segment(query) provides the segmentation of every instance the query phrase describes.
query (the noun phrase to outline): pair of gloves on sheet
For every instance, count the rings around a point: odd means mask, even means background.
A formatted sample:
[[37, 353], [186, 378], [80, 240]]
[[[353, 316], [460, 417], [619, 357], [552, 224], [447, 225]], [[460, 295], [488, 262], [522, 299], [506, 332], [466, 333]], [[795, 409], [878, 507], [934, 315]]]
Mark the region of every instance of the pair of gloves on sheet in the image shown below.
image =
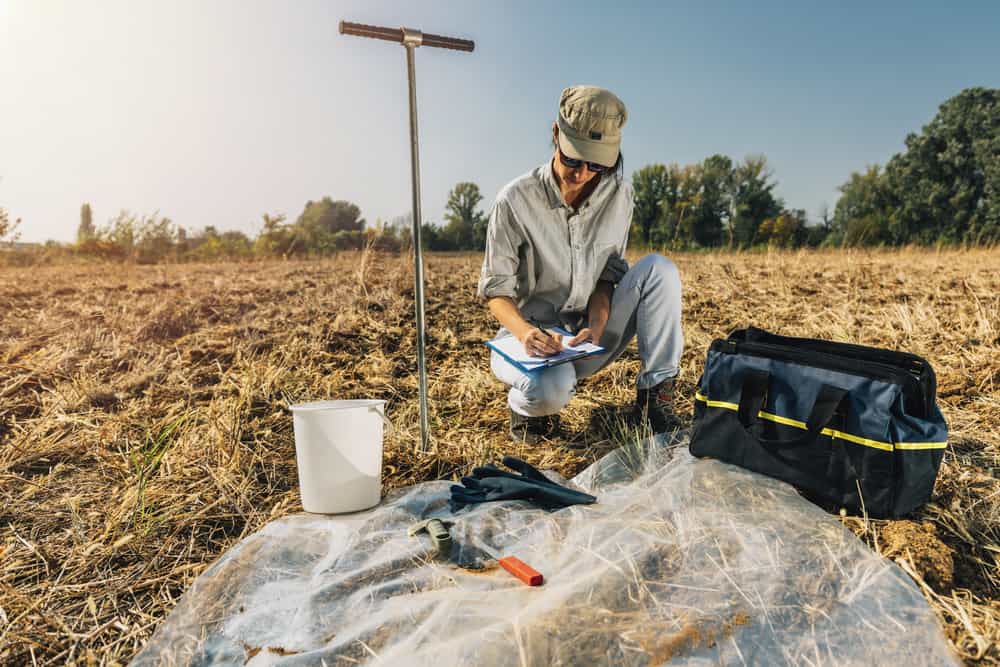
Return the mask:
[[505, 456], [501, 463], [517, 472], [509, 472], [491, 464], [473, 469], [472, 476], [462, 478], [462, 484], [451, 486], [450, 508], [455, 511], [467, 505], [495, 501], [517, 499], [526, 500], [548, 510], [558, 509], [577, 504], [590, 504], [596, 502], [596, 497], [555, 483], [544, 476], [540, 471], [523, 460], [510, 456]]

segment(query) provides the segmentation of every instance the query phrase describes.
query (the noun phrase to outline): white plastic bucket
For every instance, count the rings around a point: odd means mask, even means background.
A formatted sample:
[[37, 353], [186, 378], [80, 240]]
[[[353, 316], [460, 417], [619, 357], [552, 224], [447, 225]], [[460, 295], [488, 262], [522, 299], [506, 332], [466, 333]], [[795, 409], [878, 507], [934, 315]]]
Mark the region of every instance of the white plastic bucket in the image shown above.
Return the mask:
[[343, 513], [360, 511], [378, 504], [381, 499], [381, 478], [383, 443], [383, 422], [388, 423], [385, 416], [383, 400], [330, 400], [291, 405], [301, 499], [305, 511], [315, 513]]

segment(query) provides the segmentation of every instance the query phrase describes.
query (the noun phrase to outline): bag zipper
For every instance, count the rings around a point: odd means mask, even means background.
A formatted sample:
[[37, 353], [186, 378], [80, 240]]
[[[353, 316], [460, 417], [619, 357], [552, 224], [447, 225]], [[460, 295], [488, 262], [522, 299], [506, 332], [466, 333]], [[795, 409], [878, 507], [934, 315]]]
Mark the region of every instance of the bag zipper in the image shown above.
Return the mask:
[[807, 366], [811, 365], [819, 367], [888, 382], [919, 391], [918, 380], [910, 373], [893, 365], [871, 361], [855, 361], [824, 352], [799, 350], [786, 346], [764, 343], [717, 339], [711, 348], [730, 354], [744, 353], [766, 358], [792, 362]]
[[749, 342], [771, 344], [783, 346], [804, 346], [819, 352], [836, 355], [852, 353], [863, 359], [893, 366], [910, 373], [919, 379], [928, 367], [926, 360], [912, 353], [885, 350], [844, 342], [838, 342], [809, 338], [791, 338], [770, 333], [764, 330], [752, 327], [740, 332], [736, 332], [732, 335], [743, 334], [744, 338], [735, 338], [740, 342]]
[[756, 327], [749, 327], [744, 330], [737, 330], [730, 334], [729, 339], [741, 342], [753, 342], [793, 347], [804, 347], [811, 350], [836, 356], [853, 355], [862, 360], [886, 364], [907, 372], [919, 382], [917, 392], [903, 394], [907, 409], [914, 416], [926, 417], [933, 413], [937, 386], [936, 376], [931, 365], [923, 358], [912, 353], [878, 349], [855, 344], [808, 338], [794, 338], [771, 333]]

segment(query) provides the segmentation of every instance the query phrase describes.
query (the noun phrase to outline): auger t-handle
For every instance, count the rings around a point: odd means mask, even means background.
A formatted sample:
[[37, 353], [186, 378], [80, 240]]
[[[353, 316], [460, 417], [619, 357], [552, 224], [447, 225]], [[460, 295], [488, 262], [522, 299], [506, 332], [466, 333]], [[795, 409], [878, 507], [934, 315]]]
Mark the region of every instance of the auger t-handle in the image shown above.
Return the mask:
[[339, 25], [339, 32], [343, 34], [385, 40], [402, 44], [404, 40], [404, 32], [421, 36], [418, 46], [443, 48], [468, 52], [473, 51], [475, 46], [474, 41], [442, 36], [409, 29], [384, 27], [341, 21]]

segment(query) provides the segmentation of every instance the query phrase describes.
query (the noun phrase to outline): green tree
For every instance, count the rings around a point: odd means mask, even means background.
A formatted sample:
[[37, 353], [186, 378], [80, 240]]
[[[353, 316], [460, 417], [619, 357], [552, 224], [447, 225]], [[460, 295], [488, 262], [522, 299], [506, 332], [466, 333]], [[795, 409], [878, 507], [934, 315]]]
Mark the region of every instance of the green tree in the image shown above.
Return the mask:
[[402, 243], [396, 232], [396, 230], [390, 223], [377, 219], [374, 225], [369, 225], [364, 231], [364, 247], [387, 252], [399, 252], [402, 247]]
[[893, 210], [888, 217], [891, 240], [897, 243], [912, 241], [927, 243], [939, 241], [977, 243], [1000, 240], [1000, 89], [970, 88], [943, 103], [934, 119], [919, 133], [906, 136], [906, 150], [891, 159], [885, 169], [886, 185], [892, 197]]
[[20, 235], [15, 231], [21, 222], [20, 217], [11, 223], [8, 212], [4, 209], [0, 207], [0, 242], [15, 243]]
[[757, 236], [758, 229], [764, 220], [778, 216], [782, 210], [782, 202], [773, 193], [777, 183], [771, 179], [772, 173], [763, 155], [747, 156], [743, 163], [736, 166], [733, 171], [732, 183], [733, 187], [731, 216], [729, 221], [730, 245], [745, 247], [753, 244], [758, 241]]
[[942, 104], [936, 116], [919, 133], [906, 136], [906, 150], [892, 157], [882, 173], [875, 167], [862, 174], [854, 174], [841, 188], [842, 195], [836, 206], [832, 231], [827, 242], [857, 243], [983, 243], [1000, 241], [1000, 89], [969, 88]]
[[133, 258], [135, 249], [136, 240], [139, 234], [140, 221], [136, 215], [125, 209], [121, 209], [118, 215], [97, 231], [98, 238], [108, 242], [120, 249], [124, 257]]
[[807, 232], [807, 217], [805, 211], [801, 209], [783, 210], [776, 216], [765, 219], [761, 224], [757, 232], [757, 241], [779, 247], [797, 247], [804, 242]]
[[443, 229], [431, 222], [427, 222], [421, 224], [421, 237], [422, 247], [424, 250], [439, 251], [450, 251], [456, 249], [451, 238], [446, 235]]
[[173, 254], [176, 248], [177, 236], [176, 227], [169, 218], [159, 216], [158, 212], [154, 212], [152, 215], [144, 216], [139, 220], [135, 241], [135, 256], [138, 261], [144, 263], [154, 263], [162, 260]]
[[191, 236], [188, 240], [187, 258], [204, 260], [247, 257], [252, 253], [254, 245], [244, 232], [234, 230], [219, 232], [215, 226], [206, 226], [202, 231]]
[[848, 181], [839, 187], [841, 194], [836, 205], [833, 217], [834, 239], [844, 245], [871, 245], [893, 241], [890, 231], [889, 213], [892, 198], [886, 185], [884, 175], [878, 164], [866, 168], [865, 173], [853, 172]]
[[705, 159], [701, 166], [701, 177], [700, 200], [694, 208], [691, 224], [691, 238], [698, 245], [707, 247], [721, 245], [724, 226], [731, 207], [732, 160], [728, 157], [716, 154]]
[[817, 247], [828, 244], [833, 231], [833, 220], [828, 206], [825, 202], [819, 209], [819, 222], [814, 225], [809, 225], [806, 230], [804, 244], [810, 247]]
[[672, 163], [666, 170], [665, 179], [665, 196], [661, 202], [659, 215], [651, 235], [651, 239], [654, 245], [675, 248], [685, 247], [693, 242], [693, 222], [702, 198], [702, 168], [700, 164], [681, 166]]
[[[176, 228], [169, 218], [159, 216], [158, 212], [143, 217], [123, 209], [113, 219], [96, 231], [93, 238], [82, 241], [83, 249], [143, 263], [150, 263], [162, 260], [176, 249]], [[114, 248], [114, 253], [108, 253], [109, 248]], [[91, 242], [102, 242], [95, 245]]]
[[[387, 230], [397, 241], [401, 250], [408, 250], [412, 248], [412, 218], [411, 214], [402, 215], [394, 217], [387, 225]], [[427, 247], [426, 240], [422, 238], [425, 248]]]
[[447, 200], [444, 218], [446, 223], [441, 233], [453, 250], [481, 250], [485, 248], [486, 231], [488, 220], [486, 215], [477, 208], [482, 199], [478, 185], [471, 182], [460, 182], [452, 189]]
[[728, 157], [717, 153], [699, 163], [682, 166], [654, 164], [645, 166], [633, 173], [634, 201], [632, 231], [635, 239], [654, 247], [682, 248], [692, 246], [710, 247], [721, 245], [726, 238], [730, 245], [748, 246], [755, 242], [757, 229], [765, 219], [778, 216], [783, 210], [783, 202], [773, 194], [776, 184], [764, 155], [750, 155], [737, 165]]
[[81, 205], [80, 216], [80, 221], [77, 233], [77, 243], [83, 243], [96, 237], [96, 229], [94, 225], [91, 207], [89, 203], [85, 203]]
[[[654, 229], [662, 219], [662, 213], [664, 209], [664, 202], [668, 200], [668, 191], [673, 176], [664, 164], [651, 164], [643, 167], [633, 173], [632, 178], [634, 208], [633, 206], [632, 228], [642, 244], [649, 247], [655, 235], [663, 242], [663, 234], [654, 234]], [[667, 203], [668, 208], [672, 205]]]
[[330, 233], [341, 231], [361, 231], [364, 227], [365, 222], [361, 217], [360, 210], [358, 206], [350, 202], [341, 200], [334, 201], [329, 197], [325, 197], [317, 202], [309, 201], [295, 223], [299, 225], [318, 228]]
[[358, 206], [350, 202], [341, 200], [334, 201], [328, 196], [319, 201], [308, 201], [294, 224], [294, 232], [297, 243], [301, 245], [305, 252], [316, 253], [330, 252], [345, 247], [351, 247], [352, 239], [356, 240], [359, 248], [365, 223]]
[[287, 258], [294, 250], [295, 239], [293, 231], [290, 226], [286, 224], [286, 218], [284, 214], [272, 215], [265, 212], [262, 216], [262, 228], [254, 242], [254, 253], [268, 255], [280, 255]]

